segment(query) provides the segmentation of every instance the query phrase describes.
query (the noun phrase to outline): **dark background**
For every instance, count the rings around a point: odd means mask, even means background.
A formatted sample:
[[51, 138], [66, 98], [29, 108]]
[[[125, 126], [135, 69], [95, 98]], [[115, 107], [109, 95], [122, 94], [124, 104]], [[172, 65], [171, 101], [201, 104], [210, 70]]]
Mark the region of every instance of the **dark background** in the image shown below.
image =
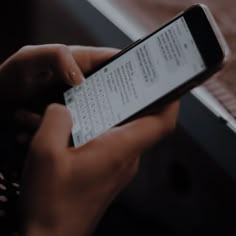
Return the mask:
[[[184, 125], [180, 119], [176, 132], [170, 137], [145, 154], [142, 160], [140, 171], [137, 177], [119, 197], [109, 209], [94, 235], [143, 235], [150, 234], [173, 235], [236, 235], [235, 225], [236, 219], [236, 187], [232, 177], [219, 162], [212, 157], [209, 151], [200, 144]], [[107, 26], [107, 20], [102, 18], [93, 10], [87, 10], [87, 2], [78, 0], [80, 7], [78, 15], [74, 14], [66, 8], [66, 1], [48, 0], [24, 0], [0, 3], [0, 23], [1, 27], [0, 48], [0, 58], [1, 62], [21, 47], [25, 45], [32, 44], [57, 43], [123, 47], [131, 41], [116, 29], [103, 27], [103, 24]], [[0, 158], [14, 161], [11, 155], [17, 155], [13, 150], [2, 143], [1, 147], [6, 154]], [[180, 114], [182, 118], [182, 111], [191, 97], [188, 95], [183, 98]], [[227, 159], [227, 153], [216, 144], [215, 149], [221, 149], [221, 157]], [[205, 126], [206, 133], [211, 133], [210, 127]], [[90, 14], [88, 20], [84, 20], [86, 14]], [[100, 23], [96, 18], [101, 18]], [[199, 116], [199, 122], [203, 118]], [[195, 122], [195, 126], [200, 125]], [[100, 32], [104, 32], [101, 36]]]
[[32, 1], [28, 0], [21, 1], [1, 1], [0, 6], [0, 25], [1, 33], [0, 40], [1, 44], [0, 49], [0, 58], [1, 62], [6, 58], [13, 53], [22, 46], [31, 42], [31, 31], [33, 23], [32, 20], [32, 11], [31, 13], [32, 5]]

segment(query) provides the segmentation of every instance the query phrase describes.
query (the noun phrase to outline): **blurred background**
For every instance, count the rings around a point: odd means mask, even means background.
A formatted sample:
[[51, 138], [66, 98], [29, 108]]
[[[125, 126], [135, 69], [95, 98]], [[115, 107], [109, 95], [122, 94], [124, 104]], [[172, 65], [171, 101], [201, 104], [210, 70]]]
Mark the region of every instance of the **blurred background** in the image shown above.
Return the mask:
[[[229, 157], [236, 156], [231, 143], [235, 143], [236, 139], [235, 132], [225, 131], [221, 123], [214, 126], [214, 116], [189, 94], [183, 98], [177, 129], [174, 134], [145, 154], [141, 164], [140, 173], [109, 209], [94, 235], [144, 235], [149, 234], [174, 235], [236, 235], [236, 187], [234, 179], [231, 174], [236, 168], [235, 161]], [[190, 0], [107, 0], [25, 0], [17, 1], [13, 0], [0, 3], [0, 23], [1, 27], [0, 48], [0, 58], [1, 62], [24, 45], [52, 43], [77, 44], [100, 46], [107, 46], [123, 48], [137, 37], [141, 36], [155, 29], [168, 19], [196, 1]], [[233, 95], [230, 113], [235, 117], [235, 75], [236, 61], [235, 57], [236, 43], [236, 5], [233, 0], [204, 0], [213, 11], [225, 35], [231, 46], [233, 53], [231, 61], [223, 73], [216, 79], [222, 82], [223, 91]], [[113, 17], [120, 15], [126, 18], [129, 32], [133, 31], [133, 38], [125, 34], [114, 22], [119, 21], [113, 18], [113, 24], [108, 16], [107, 6], [114, 7]], [[232, 170], [229, 173], [222, 162], [230, 160], [226, 165]], [[5, 150], [7, 158], [11, 159], [12, 151]], [[211, 150], [204, 144], [205, 140], [210, 143]], [[221, 156], [215, 160], [214, 155]], [[213, 137], [208, 137], [211, 132]]]

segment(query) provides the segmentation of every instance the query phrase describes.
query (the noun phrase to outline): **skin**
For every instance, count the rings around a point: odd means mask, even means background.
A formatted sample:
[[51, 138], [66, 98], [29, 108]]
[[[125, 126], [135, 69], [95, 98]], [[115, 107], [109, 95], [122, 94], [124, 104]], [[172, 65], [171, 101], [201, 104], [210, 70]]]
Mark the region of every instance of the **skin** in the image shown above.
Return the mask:
[[21, 133], [26, 134], [31, 142], [28, 157], [25, 165], [22, 183], [21, 203], [23, 223], [22, 235], [32, 236], [63, 235], [90, 235], [93, 231], [108, 206], [117, 195], [132, 179], [137, 173], [141, 154], [147, 149], [159, 141], [175, 127], [178, 106], [177, 102], [171, 104], [162, 109], [145, 115], [122, 126], [111, 129], [97, 138], [77, 148], [68, 146], [72, 125], [71, 117], [68, 110], [64, 106], [57, 104], [50, 104], [42, 116], [25, 107], [33, 107], [34, 101], [39, 105], [38, 96], [42, 90], [54, 92], [53, 88], [64, 81], [70, 84], [78, 84], [82, 82], [84, 73], [89, 71], [115, 54], [117, 50], [112, 49], [84, 47], [67, 47], [63, 45], [47, 45], [36, 47], [28, 47], [21, 50], [6, 61], [0, 68], [0, 77], [7, 91], [11, 91], [12, 84], [18, 84], [18, 88], [12, 93], [6, 94], [8, 101], [7, 105], [11, 104], [13, 114], [17, 114], [17, 120], [24, 129]]

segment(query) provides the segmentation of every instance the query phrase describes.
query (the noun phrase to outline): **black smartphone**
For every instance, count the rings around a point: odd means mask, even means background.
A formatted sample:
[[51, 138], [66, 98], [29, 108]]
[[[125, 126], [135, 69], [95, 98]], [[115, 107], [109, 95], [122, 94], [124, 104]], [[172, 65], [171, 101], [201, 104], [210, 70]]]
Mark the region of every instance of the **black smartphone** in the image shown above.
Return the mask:
[[224, 64], [229, 53], [228, 47], [213, 17], [206, 5], [199, 4], [193, 6], [180, 14], [162, 27], [156, 31], [144, 38], [139, 40], [119, 53], [87, 75], [85, 82], [78, 86], [71, 88], [64, 92], [64, 100], [67, 107], [71, 112], [73, 120], [72, 136], [74, 145], [79, 146], [96, 137], [110, 128], [124, 123], [134, 118], [145, 110], [149, 109], [151, 105], [161, 106], [179, 97], [189, 90], [203, 82], [220, 69]]

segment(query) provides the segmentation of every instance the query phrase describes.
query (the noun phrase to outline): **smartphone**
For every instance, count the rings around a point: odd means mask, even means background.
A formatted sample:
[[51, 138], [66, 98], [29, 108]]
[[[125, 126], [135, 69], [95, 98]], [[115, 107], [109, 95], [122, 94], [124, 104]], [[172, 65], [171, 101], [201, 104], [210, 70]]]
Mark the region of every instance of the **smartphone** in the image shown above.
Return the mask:
[[69, 89], [64, 92], [64, 100], [67, 107], [71, 113], [73, 121], [72, 136], [74, 146], [79, 146], [87, 142], [111, 128], [117, 126], [126, 122], [147, 110], [152, 106], [162, 106], [171, 101], [179, 97], [212, 76], [216, 72], [222, 68], [229, 54], [229, 49], [212, 15], [207, 7], [201, 4], [197, 4], [183, 12], [159, 29], [146, 37], [137, 41], [88, 74], [85, 81], [80, 85]]

